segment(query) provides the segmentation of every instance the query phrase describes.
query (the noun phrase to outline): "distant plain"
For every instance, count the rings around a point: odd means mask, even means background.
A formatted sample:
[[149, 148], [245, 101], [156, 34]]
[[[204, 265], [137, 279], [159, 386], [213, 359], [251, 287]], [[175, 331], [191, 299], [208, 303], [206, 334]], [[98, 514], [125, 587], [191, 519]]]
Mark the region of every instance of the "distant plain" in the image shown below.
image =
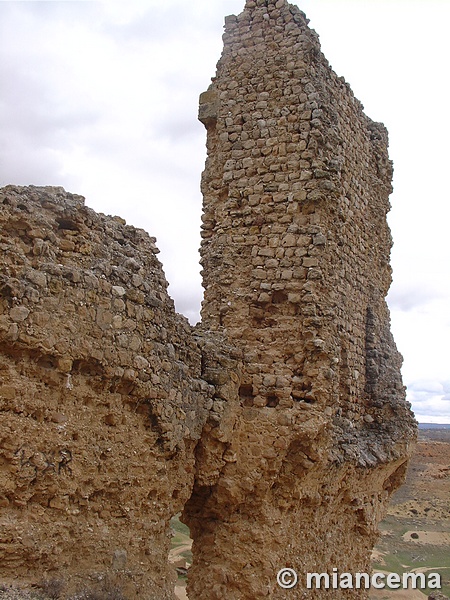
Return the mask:
[[[406, 482], [394, 495], [386, 517], [380, 525], [380, 538], [373, 554], [373, 571], [394, 572], [401, 574], [405, 572], [440, 572], [443, 593], [450, 597], [450, 426], [435, 426], [425, 429], [421, 426], [419, 433], [419, 439], [407, 473]], [[370, 600], [427, 600], [429, 590], [385, 590], [371, 591]]]

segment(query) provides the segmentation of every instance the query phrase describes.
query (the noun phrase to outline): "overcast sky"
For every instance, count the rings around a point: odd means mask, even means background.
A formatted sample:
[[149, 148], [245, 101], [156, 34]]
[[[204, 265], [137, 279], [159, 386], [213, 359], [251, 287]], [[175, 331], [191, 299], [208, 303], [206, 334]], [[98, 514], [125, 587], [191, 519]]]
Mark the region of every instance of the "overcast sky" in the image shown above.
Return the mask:
[[[205, 129], [197, 120], [198, 95], [207, 88], [222, 50], [223, 17], [241, 12], [245, 0], [39, 1], [0, 1], [0, 184], [63, 185], [66, 190], [84, 195], [88, 205], [98, 211], [118, 215], [156, 236], [161, 258], [177, 309], [196, 322], [202, 295], [198, 262], [201, 199], [199, 184], [205, 158]], [[405, 358], [403, 377], [419, 422], [450, 422], [450, 247], [449, 238], [450, 188], [447, 182], [450, 132], [449, 106], [450, 2], [443, 0], [298, 0], [297, 5], [309, 16], [311, 26], [319, 33], [323, 51], [338, 75], [344, 76], [372, 119], [384, 122], [390, 132], [390, 152], [395, 171], [390, 222], [395, 244], [392, 254], [394, 281], [389, 297], [393, 331], [399, 348]]]

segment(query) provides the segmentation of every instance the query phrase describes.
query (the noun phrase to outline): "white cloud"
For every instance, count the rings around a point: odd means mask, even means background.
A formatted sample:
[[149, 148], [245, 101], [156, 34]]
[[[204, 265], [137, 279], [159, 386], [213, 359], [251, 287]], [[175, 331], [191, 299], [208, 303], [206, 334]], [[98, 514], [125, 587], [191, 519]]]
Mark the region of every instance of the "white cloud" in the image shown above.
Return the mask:
[[410, 281], [406, 280], [404, 283], [394, 282], [388, 294], [388, 302], [392, 310], [397, 310], [407, 312], [417, 309], [426, 307], [438, 300], [450, 297], [450, 293], [446, 293], [442, 286], [438, 282], [434, 282], [422, 274], [421, 277], [415, 275]]
[[422, 422], [439, 423], [448, 423], [450, 411], [450, 395], [448, 391], [450, 388], [450, 381], [423, 380], [419, 380], [411, 383], [408, 389], [409, 395], [409, 399], [414, 405], [417, 419]]

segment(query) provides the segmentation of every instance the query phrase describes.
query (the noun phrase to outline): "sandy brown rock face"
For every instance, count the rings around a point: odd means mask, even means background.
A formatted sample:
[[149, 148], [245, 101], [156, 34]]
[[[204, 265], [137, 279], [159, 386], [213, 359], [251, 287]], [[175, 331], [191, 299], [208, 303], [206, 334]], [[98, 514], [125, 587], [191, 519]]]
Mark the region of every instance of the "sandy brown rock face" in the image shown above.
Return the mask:
[[3, 580], [62, 579], [71, 589], [93, 587], [107, 576], [118, 581], [127, 598], [173, 598], [174, 573], [166, 564], [170, 541], [169, 519], [182, 508], [191, 491], [194, 469], [194, 449], [208, 414], [211, 388], [201, 378], [201, 354], [187, 321], [175, 313], [152, 237], [117, 218], [105, 217], [85, 207], [83, 199], [58, 188], [19, 188], [10, 186], [0, 191], [0, 243], [2, 258], [0, 281], [0, 573]]
[[[285, 598], [287, 592], [277, 587], [276, 572], [284, 566], [296, 568], [300, 584], [288, 593], [290, 598], [329, 597], [329, 591], [305, 592], [306, 572], [369, 572], [370, 551], [377, 535], [377, 526], [392, 492], [402, 481], [417, 429], [400, 378], [401, 359], [390, 332], [389, 315], [385, 300], [391, 279], [389, 260], [391, 238], [386, 219], [391, 189], [392, 167], [387, 154], [387, 132], [382, 124], [371, 122], [345, 82], [333, 72], [321, 52], [317, 35], [309, 29], [304, 14], [283, 0], [248, 0], [241, 15], [227, 17], [223, 53], [210, 89], [201, 96], [199, 117], [207, 129], [208, 157], [202, 179], [204, 202], [202, 256], [205, 296], [202, 313], [202, 329], [220, 332], [243, 353], [243, 365], [238, 397], [225, 405], [224, 415], [229, 417], [215, 427], [207, 427], [197, 450], [196, 485], [183, 514], [194, 538], [194, 559], [188, 592], [193, 600]], [[334, 591], [333, 598], [366, 597], [365, 591]]]
[[[65, 580], [68, 591], [117, 581], [127, 598], [172, 599], [173, 575], [167, 564], [169, 519], [181, 510], [194, 538], [194, 563], [189, 576], [190, 600], [253, 600], [257, 598], [329, 598], [329, 590], [304, 590], [307, 572], [368, 572], [371, 550], [390, 495], [401, 484], [417, 430], [400, 379], [401, 358], [392, 339], [385, 299], [391, 280], [389, 261], [391, 238], [386, 221], [392, 174], [385, 127], [368, 119], [346, 83], [331, 70], [303, 13], [283, 0], [247, 0], [243, 14], [226, 18], [225, 46], [213, 84], [201, 97], [199, 118], [207, 128], [208, 157], [202, 180], [204, 199], [202, 256], [205, 293], [201, 326], [193, 329], [174, 309], [154, 242], [146, 233], [86, 208], [82, 199], [59, 188], [14, 187], [0, 189], [0, 574], [4, 580], [37, 582], [44, 577]], [[283, 566], [297, 569], [298, 586], [288, 591], [278, 588], [275, 575]], [[366, 598], [364, 590], [333, 590], [333, 598]]]

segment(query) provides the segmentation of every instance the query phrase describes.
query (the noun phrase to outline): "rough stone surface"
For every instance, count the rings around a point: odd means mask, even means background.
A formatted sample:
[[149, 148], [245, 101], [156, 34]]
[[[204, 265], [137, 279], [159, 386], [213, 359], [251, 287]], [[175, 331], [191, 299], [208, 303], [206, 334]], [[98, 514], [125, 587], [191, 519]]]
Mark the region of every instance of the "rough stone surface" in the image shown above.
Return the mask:
[[[286, 566], [297, 569], [300, 584], [288, 594], [293, 598], [329, 596], [326, 590], [305, 593], [306, 572], [367, 572], [370, 568], [370, 550], [377, 536], [377, 525], [393, 490], [401, 483], [415, 435], [415, 423], [405, 396], [400, 374], [401, 358], [392, 339], [385, 299], [391, 280], [389, 261], [391, 238], [386, 219], [393, 170], [387, 152], [387, 133], [383, 125], [370, 121], [346, 83], [334, 73], [322, 54], [316, 33], [308, 28], [304, 13], [283, 0], [248, 1], [242, 14], [226, 18], [224, 50], [211, 86], [200, 98], [199, 118], [207, 128], [208, 158], [201, 182], [204, 199], [202, 258], [205, 295], [202, 312], [202, 328], [223, 333], [244, 353], [239, 396], [223, 413], [231, 416], [203, 435], [198, 448], [195, 490], [183, 513], [194, 538], [194, 561], [187, 593], [194, 599], [286, 598], [286, 591], [276, 587], [275, 572]], [[334, 598], [355, 597], [355, 591], [334, 591]]]
[[10, 186], [0, 191], [0, 244], [2, 259], [0, 286], [0, 571], [3, 578], [23, 579], [64, 578], [75, 589], [95, 582], [108, 574], [118, 576], [129, 597], [171, 598], [175, 578], [166, 561], [170, 542], [169, 518], [180, 511], [191, 492], [194, 470], [194, 448], [209, 413], [210, 387], [201, 377], [201, 351], [185, 318], [175, 313], [153, 240], [143, 231], [126, 225], [123, 220], [99, 215], [84, 206], [83, 199], [58, 188], [19, 188]]
[[[70, 594], [111, 580], [118, 583], [126, 598], [172, 599], [174, 576], [167, 563], [170, 518], [181, 510], [194, 538], [194, 563], [190, 571], [188, 590], [191, 600], [239, 600], [330, 597], [327, 590], [305, 591], [306, 572], [364, 572], [370, 570], [370, 553], [389, 497], [402, 481], [417, 430], [400, 377], [401, 359], [391, 335], [385, 298], [391, 279], [389, 260], [391, 237], [386, 223], [392, 174], [384, 126], [371, 122], [345, 82], [331, 70], [303, 13], [283, 0], [248, 0], [241, 15], [226, 17], [225, 45], [212, 86], [200, 97], [199, 117], [207, 129], [208, 158], [202, 180], [204, 199], [202, 257], [205, 294], [201, 325], [193, 328], [175, 312], [153, 238], [116, 217], [101, 216], [85, 206], [82, 198], [58, 188], [7, 187], [0, 190], [0, 571], [3, 580], [33, 583], [44, 578], [64, 579]], [[284, 566], [298, 570], [299, 586], [287, 592], [277, 587], [276, 574]], [[366, 598], [364, 591], [333, 590], [333, 598]]]

